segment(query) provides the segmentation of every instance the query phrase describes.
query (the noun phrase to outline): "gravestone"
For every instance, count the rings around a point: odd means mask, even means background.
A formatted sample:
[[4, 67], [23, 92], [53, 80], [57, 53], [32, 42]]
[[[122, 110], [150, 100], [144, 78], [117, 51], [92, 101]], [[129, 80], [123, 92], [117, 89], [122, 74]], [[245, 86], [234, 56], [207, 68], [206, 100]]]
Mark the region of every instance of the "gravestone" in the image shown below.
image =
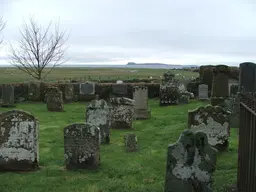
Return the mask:
[[148, 107], [148, 87], [146, 86], [137, 86], [133, 87], [133, 99], [135, 103], [134, 104], [134, 119], [146, 119], [150, 118], [151, 114], [151, 112], [149, 108]]
[[110, 109], [106, 101], [101, 99], [102, 100], [93, 100], [86, 108], [86, 122], [89, 123], [90, 123], [100, 128], [100, 142], [103, 143], [110, 143], [110, 130], [111, 122]]
[[115, 83], [117, 84], [112, 84], [112, 94], [115, 96], [119, 97], [123, 97], [127, 95], [127, 84], [121, 83]]
[[134, 116], [134, 100], [128, 98], [122, 97], [118, 97], [114, 98], [110, 98], [111, 110], [111, 127], [115, 129], [128, 129], [132, 128], [132, 123]]
[[95, 83], [93, 82], [88, 82], [80, 84], [80, 94], [83, 95], [94, 95], [95, 93]]
[[46, 102], [48, 111], [63, 112], [64, 110], [63, 102], [62, 93], [57, 87], [51, 87], [47, 88], [47, 89], [45, 97], [46, 95]]
[[8, 111], [4, 113], [0, 113], [0, 171], [26, 171], [35, 170], [39, 168], [39, 145], [38, 141], [39, 123], [37, 119], [33, 116], [25, 111], [17, 110], [11, 110], [13, 111]]
[[184, 94], [183, 93], [180, 97], [179, 102], [179, 104], [188, 104], [189, 102], [189, 96]]
[[251, 62], [244, 62], [239, 65], [240, 72], [239, 77], [239, 92], [256, 92], [256, 64]]
[[208, 140], [206, 134], [202, 132], [198, 132], [194, 133], [186, 129], [180, 136], [177, 142], [168, 146], [167, 159], [166, 173], [165, 186], [165, 192], [212, 192], [212, 185], [213, 181], [212, 177], [215, 170], [217, 158], [217, 151], [208, 144]]
[[189, 110], [188, 113], [188, 128], [192, 131], [194, 132], [199, 131], [205, 132], [208, 138], [209, 144], [215, 148], [221, 151], [222, 151], [228, 148], [228, 141], [230, 134], [230, 111], [225, 110], [224, 107], [207, 105], [203, 107], [199, 107], [193, 110]]
[[137, 138], [136, 134], [130, 133], [128, 135], [127, 133], [124, 137], [124, 141], [125, 147], [127, 152], [134, 152], [138, 150], [138, 147]]
[[40, 93], [40, 84], [41, 86], [40, 82], [30, 82], [28, 85], [28, 100], [31, 101], [40, 101], [41, 96]]
[[4, 107], [13, 107], [15, 106], [14, 101], [14, 87], [13, 85], [5, 84], [3, 85], [2, 86], [2, 101], [1, 106]]
[[99, 128], [94, 125], [87, 123], [76, 123], [68, 126], [64, 128], [64, 155], [66, 168], [67, 170], [86, 169], [97, 169], [100, 165], [100, 132]]
[[232, 97], [229, 97], [231, 98], [225, 100], [225, 109], [231, 112], [230, 117], [230, 127], [233, 128], [239, 128], [240, 116], [240, 96], [241, 95], [237, 94]]
[[160, 106], [166, 106], [174, 104], [178, 104], [179, 102], [179, 90], [177, 86], [173, 83], [168, 83], [170, 84], [160, 84], [160, 89], [159, 96], [160, 102]]
[[236, 97], [237, 93], [238, 95], [239, 85], [237, 84], [234, 84], [230, 85], [230, 89], [229, 87], [230, 91], [229, 89], [230, 97]]
[[208, 98], [208, 85], [206, 84], [200, 84], [198, 87], [198, 96], [199, 100], [207, 100]]
[[65, 91], [64, 89], [65, 101], [68, 102], [72, 102], [74, 98], [74, 88], [73, 84], [68, 83], [70, 84], [65, 84]]

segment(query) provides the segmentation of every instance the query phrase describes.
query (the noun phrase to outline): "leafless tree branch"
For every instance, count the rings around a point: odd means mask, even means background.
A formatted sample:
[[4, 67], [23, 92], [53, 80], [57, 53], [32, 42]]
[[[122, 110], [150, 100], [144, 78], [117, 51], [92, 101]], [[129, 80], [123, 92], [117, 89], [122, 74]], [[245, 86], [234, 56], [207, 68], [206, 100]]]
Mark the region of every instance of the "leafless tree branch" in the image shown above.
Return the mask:
[[[2, 32], [5, 27], [6, 23], [6, 22], [3, 21], [3, 18], [0, 18], [0, 34]], [[0, 46], [3, 42], [3, 39], [0, 39]]]
[[[15, 50], [11, 44], [10, 46], [11, 50], [10, 59], [10, 63], [14, 66], [38, 80], [44, 80], [47, 75], [56, 67], [66, 62], [64, 59], [67, 49], [65, 45], [68, 39], [69, 35], [66, 35], [66, 31], [59, 31], [59, 22], [55, 25], [55, 29], [53, 33], [49, 32], [52, 25], [51, 21], [45, 29], [41, 29], [43, 28], [35, 21], [33, 17], [30, 17], [28, 25], [25, 21], [20, 30], [21, 39], [18, 43], [19, 47]], [[44, 74], [45, 68], [50, 66], [50, 70]]]

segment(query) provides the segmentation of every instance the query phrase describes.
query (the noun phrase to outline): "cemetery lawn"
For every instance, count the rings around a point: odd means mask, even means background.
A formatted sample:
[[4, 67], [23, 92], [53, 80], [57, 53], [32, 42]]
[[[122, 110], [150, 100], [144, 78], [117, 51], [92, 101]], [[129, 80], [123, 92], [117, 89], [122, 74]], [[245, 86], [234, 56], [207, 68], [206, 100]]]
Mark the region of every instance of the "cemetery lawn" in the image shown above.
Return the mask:
[[[40, 123], [40, 170], [33, 172], [11, 173], [0, 173], [0, 192], [163, 192], [166, 169], [166, 156], [168, 144], [176, 142], [180, 134], [187, 126], [187, 113], [188, 109], [193, 109], [206, 103], [194, 101], [187, 105], [163, 107], [159, 107], [158, 100], [150, 100], [149, 103], [152, 113], [152, 118], [149, 120], [138, 120], [133, 123], [134, 130], [111, 130], [111, 144], [107, 145], [101, 145], [101, 167], [96, 171], [89, 171], [87, 170], [74, 172], [65, 170], [64, 165], [63, 127], [76, 122], [84, 122], [85, 116], [85, 103], [79, 103], [65, 104], [64, 108], [66, 112], [47, 112], [46, 104], [40, 103], [25, 103], [17, 104], [16, 108], [30, 112], [38, 118]], [[229, 150], [218, 154], [217, 166], [214, 177], [214, 192], [223, 192], [226, 185], [234, 184], [236, 180], [237, 164], [237, 148], [238, 142], [237, 129], [231, 129], [230, 145]], [[124, 151], [124, 147], [123, 136], [129, 132], [136, 132], [140, 149], [138, 152], [128, 153]], [[1, 113], [9, 109], [0, 108]]]

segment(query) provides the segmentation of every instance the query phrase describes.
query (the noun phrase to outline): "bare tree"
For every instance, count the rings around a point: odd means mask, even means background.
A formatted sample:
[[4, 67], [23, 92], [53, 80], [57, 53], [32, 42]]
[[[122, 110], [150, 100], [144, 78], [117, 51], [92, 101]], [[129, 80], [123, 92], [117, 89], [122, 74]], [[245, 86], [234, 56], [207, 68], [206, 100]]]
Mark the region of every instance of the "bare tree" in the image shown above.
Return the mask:
[[[18, 47], [16, 50], [11, 44], [10, 59], [10, 63], [14, 66], [38, 80], [44, 80], [47, 75], [56, 67], [66, 62], [68, 60], [64, 60], [64, 58], [67, 48], [65, 44], [68, 38], [65, 31], [61, 32], [59, 29], [59, 23], [55, 24], [55, 29], [53, 33], [50, 33], [50, 28], [53, 22], [50, 22], [46, 29], [42, 29], [34, 19], [33, 17], [30, 17], [28, 25], [25, 21], [20, 30], [21, 39], [18, 43]], [[46, 67], [49, 67], [50, 69], [45, 70]]]
[[[0, 18], [0, 34], [2, 32], [4, 28], [6, 23], [4, 22], [2, 18]], [[3, 42], [3, 39], [0, 39], [0, 46]]]

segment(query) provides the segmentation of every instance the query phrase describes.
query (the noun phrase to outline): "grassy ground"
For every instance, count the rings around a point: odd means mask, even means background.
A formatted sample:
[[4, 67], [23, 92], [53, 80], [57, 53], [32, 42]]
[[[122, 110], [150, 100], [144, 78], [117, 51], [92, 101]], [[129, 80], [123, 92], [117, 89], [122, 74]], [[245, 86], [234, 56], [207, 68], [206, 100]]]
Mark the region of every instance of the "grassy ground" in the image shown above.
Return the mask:
[[[101, 145], [101, 165], [99, 170], [95, 171], [81, 171], [77, 172], [65, 171], [64, 166], [63, 127], [75, 122], [84, 122], [85, 116], [85, 103], [79, 103], [65, 104], [65, 108], [66, 112], [60, 113], [48, 112], [45, 104], [39, 103], [28, 103], [18, 104], [16, 108], [31, 112], [40, 120], [40, 164], [41, 170], [36, 172], [24, 173], [4, 173], [0, 174], [0, 191], [3, 192], [107, 192], [163, 192], [166, 169], [166, 154], [168, 144], [176, 142], [180, 134], [187, 126], [187, 110], [206, 104], [201, 102], [191, 102], [190, 104], [181, 106], [159, 107], [157, 100], [150, 100], [150, 107], [152, 111], [152, 117], [150, 120], [138, 121], [134, 121], [132, 132], [137, 134], [140, 147], [140, 152], [128, 153], [124, 151], [123, 140], [124, 134], [132, 131], [124, 130], [111, 130], [111, 145]], [[237, 134], [236, 129], [232, 129], [231, 134], [229, 151], [218, 154], [217, 169], [214, 176], [215, 181], [214, 186], [214, 192], [221, 192], [225, 191], [223, 187], [234, 183], [236, 179], [237, 159]], [[0, 108], [0, 113], [7, 110], [3, 108]]]
[[[99, 78], [103, 80], [106, 79], [121, 79], [123, 80], [128, 79], [132, 79], [137, 78], [144, 79], [152, 76], [158, 79], [167, 70], [163, 69], [138, 69], [116, 68], [57, 68], [51, 72], [47, 77], [46, 81], [58, 80], [56, 79], [63, 80], [64, 78], [73, 79], [87, 79], [88, 81], [89, 75], [92, 80], [98, 80]], [[27, 82], [33, 80], [32, 78], [25, 73], [14, 68], [0, 68], [0, 83], [6, 83]], [[190, 79], [193, 77], [198, 77], [198, 73], [190, 71], [179, 70], [175, 70], [174, 73], [177, 79], [181, 79], [183, 76], [188, 79]], [[49, 69], [46, 69], [46, 73], [47, 71]]]

